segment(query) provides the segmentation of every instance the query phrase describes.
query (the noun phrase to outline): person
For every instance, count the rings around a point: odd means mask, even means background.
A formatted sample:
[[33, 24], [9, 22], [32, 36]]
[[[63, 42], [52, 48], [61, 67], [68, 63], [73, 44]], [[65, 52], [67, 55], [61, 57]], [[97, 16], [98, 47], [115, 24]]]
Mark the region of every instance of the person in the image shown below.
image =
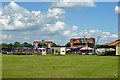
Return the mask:
[[101, 53], [103, 52], [99, 49], [97, 49], [96, 51], [97, 53]]
[[59, 50], [58, 55], [60, 55], [60, 51]]

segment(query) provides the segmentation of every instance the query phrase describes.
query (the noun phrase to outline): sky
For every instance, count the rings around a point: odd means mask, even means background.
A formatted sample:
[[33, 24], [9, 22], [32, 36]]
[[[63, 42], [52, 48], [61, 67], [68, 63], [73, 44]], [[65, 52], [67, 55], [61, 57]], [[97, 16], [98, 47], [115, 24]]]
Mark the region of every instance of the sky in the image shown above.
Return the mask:
[[33, 41], [38, 40], [43, 40], [41, 39], [47, 40], [51, 40], [56, 43], [62, 45], [63, 45], [70, 41], [71, 38], [83, 38], [84, 34], [86, 38], [95, 38], [97, 41], [97, 37], [100, 36], [100, 40], [99, 40], [98, 44], [103, 44], [111, 42], [118, 39], [118, 14], [120, 14], [118, 4], [117, 2], [94, 2], [90, 0], [85, 0], [90, 2], [53, 2], [55, 3], [51, 2], [2, 2], [2, 15], [0, 12], [0, 24], [2, 24], [2, 42], [11, 43], [15, 43], [13, 42], [18, 41], [22, 43], [25, 42], [33, 43]]

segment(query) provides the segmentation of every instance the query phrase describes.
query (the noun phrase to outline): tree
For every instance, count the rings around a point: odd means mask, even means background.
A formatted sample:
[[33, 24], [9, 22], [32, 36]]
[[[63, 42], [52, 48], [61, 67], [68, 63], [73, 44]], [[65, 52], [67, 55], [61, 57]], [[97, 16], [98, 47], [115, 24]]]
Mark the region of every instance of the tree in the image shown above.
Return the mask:
[[20, 42], [15, 42], [14, 45], [15, 48], [20, 47], [21, 47], [21, 46]]
[[26, 42], [24, 42], [23, 45], [24, 47], [28, 47], [33, 48], [33, 45]]
[[24, 42], [23, 45], [24, 47], [28, 47], [30, 45], [26, 42]]
[[96, 45], [96, 48], [98, 48], [102, 45]]
[[29, 47], [33, 48], [33, 45], [31, 44], [29, 44]]
[[64, 46], [70, 46], [70, 42], [69, 42]]
[[13, 46], [11, 42], [8, 46], [8, 51], [11, 51]]
[[2, 43], [2, 47], [7, 47], [9, 46], [5, 43]]
[[56, 46], [56, 43], [53, 43], [53, 46]]
[[53, 43], [53, 46], [59, 46], [61, 45], [57, 45], [56, 43]]

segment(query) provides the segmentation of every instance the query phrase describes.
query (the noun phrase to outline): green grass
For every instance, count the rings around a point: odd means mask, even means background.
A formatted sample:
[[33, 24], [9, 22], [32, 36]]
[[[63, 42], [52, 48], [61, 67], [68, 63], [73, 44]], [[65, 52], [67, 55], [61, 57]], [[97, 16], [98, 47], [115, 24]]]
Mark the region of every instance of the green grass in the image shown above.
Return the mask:
[[[2, 64], [2, 77], [5, 78], [117, 78], [118, 76], [118, 57], [116, 56], [105, 56], [87, 55], [82, 55], [68, 54], [64, 56], [56, 56], [48, 55], [44, 56], [38, 55], [3, 55], [2, 58], [3, 63]], [[114, 75], [116, 74], [117, 76]]]

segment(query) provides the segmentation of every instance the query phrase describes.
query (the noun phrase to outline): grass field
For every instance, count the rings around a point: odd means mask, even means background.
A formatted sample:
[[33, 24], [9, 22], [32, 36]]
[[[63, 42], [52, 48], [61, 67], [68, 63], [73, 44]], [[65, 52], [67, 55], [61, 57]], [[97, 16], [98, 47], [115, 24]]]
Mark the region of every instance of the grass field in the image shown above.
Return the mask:
[[3, 55], [2, 58], [2, 77], [5, 78], [113, 78], [118, 77], [118, 57], [116, 56], [105, 56], [87, 55], [80, 55], [72, 54], [68, 54], [64, 56], [56, 56], [48, 55], [44, 56], [36, 55]]

